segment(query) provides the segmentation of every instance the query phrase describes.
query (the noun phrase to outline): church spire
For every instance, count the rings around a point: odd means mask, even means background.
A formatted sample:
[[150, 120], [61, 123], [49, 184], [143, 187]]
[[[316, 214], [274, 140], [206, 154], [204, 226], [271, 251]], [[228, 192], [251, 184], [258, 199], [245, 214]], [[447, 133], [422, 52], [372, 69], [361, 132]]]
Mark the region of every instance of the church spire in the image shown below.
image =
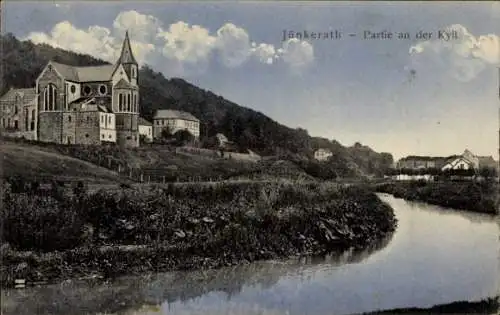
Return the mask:
[[130, 43], [128, 32], [128, 30], [127, 29], [125, 36], [124, 42], [123, 43], [120, 57], [118, 61], [118, 63], [125, 64], [137, 64], [136, 60], [133, 55]]

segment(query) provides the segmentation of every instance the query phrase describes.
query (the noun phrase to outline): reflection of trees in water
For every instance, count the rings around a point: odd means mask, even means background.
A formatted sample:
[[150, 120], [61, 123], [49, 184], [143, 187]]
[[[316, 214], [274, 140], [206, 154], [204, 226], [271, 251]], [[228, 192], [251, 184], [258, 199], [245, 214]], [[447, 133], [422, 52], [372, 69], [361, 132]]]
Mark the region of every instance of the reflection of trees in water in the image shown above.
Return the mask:
[[305, 274], [312, 274], [320, 272], [329, 266], [361, 262], [375, 252], [383, 248], [390, 242], [392, 235], [364, 250], [350, 250], [330, 254], [325, 257], [306, 257], [274, 262], [258, 262], [213, 270], [204, 270], [124, 277], [108, 283], [72, 283], [46, 286], [39, 288], [30, 288], [20, 291], [9, 291], [11, 303], [2, 305], [3, 314], [14, 314], [18, 315], [33, 314], [34, 309], [39, 314], [77, 314], [114, 313], [132, 309], [138, 309], [146, 305], [159, 305], [166, 301], [170, 303], [177, 301], [184, 302], [204, 295], [210, 292], [225, 292], [229, 299], [240, 292], [244, 286], [259, 286], [263, 288], [270, 288], [283, 278], [296, 277], [301, 277]]
[[413, 210], [423, 211], [426, 212], [441, 216], [451, 216], [449, 215], [458, 216], [464, 218], [473, 223], [490, 223], [494, 221], [499, 216], [496, 215], [465, 210], [460, 209], [446, 208], [441, 206], [429, 204], [424, 202], [418, 201], [410, 201], [404, 200], [406, 205]]

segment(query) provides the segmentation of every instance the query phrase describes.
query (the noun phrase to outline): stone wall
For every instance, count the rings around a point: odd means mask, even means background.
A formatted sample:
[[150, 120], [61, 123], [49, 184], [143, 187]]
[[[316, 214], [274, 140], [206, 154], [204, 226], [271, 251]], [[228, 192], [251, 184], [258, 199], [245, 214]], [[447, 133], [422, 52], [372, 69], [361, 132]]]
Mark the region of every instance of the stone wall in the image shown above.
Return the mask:
[[64, 112], [63, 115], [63, 126], [62, 143], [67, 144], [75, 144], [76, 142], [76, 132], [77, 112]]
[[78, 144], [100, 144], [99, 121], [99, 111], [89, 111], [87, 112], [77, 112], [76, 129], [76, 140]]
[[139, 135], [138, 131], [130, 131], [124, 130], [118, 131], [118, 129], [116, 134], [117, 138], [117, 144], [121, 146], [130, 147], [138, 147], [139, 145]]
[[45, 142], [62, 143], [62, 128], [63, 112], [39, 112], [38, 133], [38, 141]]

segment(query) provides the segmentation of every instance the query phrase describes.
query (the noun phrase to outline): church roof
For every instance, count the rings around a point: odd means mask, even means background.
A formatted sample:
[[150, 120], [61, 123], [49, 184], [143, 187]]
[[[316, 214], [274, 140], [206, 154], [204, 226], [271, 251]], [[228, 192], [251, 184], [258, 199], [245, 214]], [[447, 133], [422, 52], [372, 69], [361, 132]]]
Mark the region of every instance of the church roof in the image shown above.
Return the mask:
[[114, 65], [108, 65], [92, 66], [80, 67], [67, 65], [52, 61], [50, 63], [54, 66], [55, 70], [67, 80], [77, 82], [94, 82], [107, 81], [111, 80], [112, 75], [114, 71], [115, 67]]
[[125, 38], [123, 43], [121, 53], [118, 62], [124, 64], [128, 64], [132, 63], [133, 64], [137, 64], [136, 60], [132, 52], [132, 51], [128, 34], [128, 31], [126, 31]]
[[36, 96], [36, 88], [11, 88], [10, 90], [1, 97], [0, 98], [1, 101], [14, 101], [17, 94], [24, 98], [23, 99], [23, 103], [28, 103], [34, 100]]
[[135, 87], [124, 79], [123, 78], [119, 80], [115, 86], [114, 84], [114, 88], [135, 88]]
[[190, 113], [177, 110], [172, 110], [169, 109], [165, 110], [157, 110], [155, 114], [154, 119], [178, 119], [194, 121], [199, 121], [199, 119], [194, 116]]

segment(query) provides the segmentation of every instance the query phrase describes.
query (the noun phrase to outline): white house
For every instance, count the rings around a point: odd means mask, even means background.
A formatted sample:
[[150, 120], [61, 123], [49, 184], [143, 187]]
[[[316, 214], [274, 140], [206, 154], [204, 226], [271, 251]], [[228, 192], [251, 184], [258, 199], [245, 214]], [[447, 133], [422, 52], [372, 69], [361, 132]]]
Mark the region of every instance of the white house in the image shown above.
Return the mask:
[[475, 167], [474, 163], [467, 159], [463, 157], [458, 157], [454, 159], [447, 162], [442, 168], [442, 170], [446, 170], [451, 169], [455, 170], [458, 169], [475, 169]]
[[140, 136], [144, 136], [147, 142], [152, 142], [153, 140], [153, 124], [145, 119], [141, 117], [139, 117], [138, 124], [139, 134]]
[[327, 149], [320, 148], [314, 152], [314, 158], [319, 161], [324, 161], [328, 159], [329, 157], [333, 155], [331, 151]]
[[172, 135], [179, 131], [185, 130], [192, 134], [196, 138], [198, 139], [200, 135], [200, 120], [192, 115], [191, 113], [175, 110], [157, 110], [154, 116], [153, 121], [153, 134], [154, 138], [160, 138], [163, 130], [168, 130]]
[[104, 106], [98, 105], [99, 117], [99, 122], [100, 140], [103, 142], [111, 142], [116, 143], [116, 131], [115, 114], [108, 109]]

